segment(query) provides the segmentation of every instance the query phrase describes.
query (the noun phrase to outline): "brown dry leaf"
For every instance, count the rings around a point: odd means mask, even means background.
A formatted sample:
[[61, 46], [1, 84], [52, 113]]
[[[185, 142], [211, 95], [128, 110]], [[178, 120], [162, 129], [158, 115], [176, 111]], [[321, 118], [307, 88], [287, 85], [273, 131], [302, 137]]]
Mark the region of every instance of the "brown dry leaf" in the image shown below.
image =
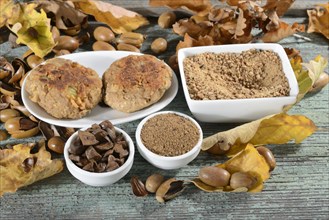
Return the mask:
[[315, 9], [307, 10], [307, 12], [309, 19], [308, 29], [307, 32], [310, 33], [315, 32], [323, 34], [328, 40], [329, 38], [329, 2], [326, 4], [318, 4], [316, 8]]
[[279, 17], [283, 16], [285, 13], [291, 6], [295, 1], [296, 0], [267, 0], [266, 5], [263, 6], [264, 10], [271, 10], [275, 9], [276, 12]]
[[265, 28], [266, 28], [266, 31], [271, 31], [276, 30], [278, 29], [280, 24], [280, 20], [275, 10], [271, 10], [268, 14], [268, 17], [269, 21]]
[[280, 21], [278, 29], [266, 32], [261, 38], [260, 40], [261, 40], [266, 43], [274, 43], [279, 41], [298, 32], [304, 32], [305, 30], [305, 25], [299, 24], [295, 22], [294, 24], [290, 25], [282, 21]]
[[20, 16], [21, 10], [19, 3], [13, 0], [1, 0], [0, 9], [0, 28], [6, 25], [11, 25], [16, 23]]
[[212, 27], [212, 24], [206, 21], [197, 23], [194, 22], [193, 19], [181, 19], [173, 25], [173, 32], [181, 36], [183, 36], [186, 34], [194, 38], [207, 35], [210, 31]]
[[234, 34], [233, 38], [236, 39], [237, 39], [238, 36], [240, 36], [244, 35], [244, 30], [247, 26], [246, 21], [247, 21], [244, 17], [244, 15], [243, 10], [239, 8], [238, 11], [239, 9], [239, 15], [237, 19], [237, 23]]
[[211, 7], [211, 2], [208, 0], [162, 0], [149, 0], [149, 5], [155, 7], [163, 6], [167, 6], [173, 9], [182, 8], [183, 8], [198, 14], [202, 16], [207, 14], [209, 11]]
[[[228, 5], [233, 6], [238, 6], [240, 1], [242, 0], [226, 0], [226, 2]], [[223, 3], [225, 0], [221, 0]]]
[[55, 16], [55, 20], [56, 26], [57, 28], [66, 30], [67, 29], [74, 26], [83, 24], [87, 19], [87, 15], [78, 10], [71, 6], [68, 2], [64, 2], [60, 1], [51, 0], [49, 1], [40, 1], [39, 6], [39, 8], [41, 8], [47, 13], [53, 13]]
[[110, 26], [113, 31], [118, 34], [127, 32], [135, 30], [141, 26], [149, 23], [148, 20], [141, 15], [137, 13], [109, 3], [102, 1], [90, 0], [85, 1], [80, 1], [74, 2], [75, 6], [87, 14], [94, 16], [97, 21], [102, 22]]
[[224, 23], [233, 19], [234, 15], [234, 10], [233, 10], [230, 8], [222, 8], [217, 6], [213, 6], [215, 7], [212, 7], [208, 15], [208, 19], [213, 22], [215, 22]]
[[51, 160], [51, 154], [46, 150], [44, 141], [39, 142], [40, 150], [36, 153], [30, 153], [32, 145], [28, 144], [20, 144], [13, 146], [13, 149], [4, 149], [0, 150], [0, 196], [8, 192], [16, 192], [18, 188], [29, 185], [35, 182], [45, 178], [49, 177], [58, 173], [62, 171], [64, 164], [62, 160], [58, 159]]
[[185, 34], [184, 39], [184, 40], [179, 42], [176, 47], [176, 52], [180, 49], [185, 48], [199, 46], [204, 46], [213, 45], [213, 39], [209, 36], [200, 36], [197, 40], [191, 37], [187, 34]]
[[[249, 174], [257, 179], [257, 181], [252, 188], [247, 191], [250, 192], [258, 192], [262, 191], [263, 187], [263, 182], [267, 180], [270, 176], [269, 172], [270, 168], [263, 156], [261, 156], [252, 144], [248, 144], [239, 154], [237, 154], [229, 160], [222, 164], [215, 165], [227, 170], [231, 175], [236, 172], [245, 172]], [[232, 191], [238, 192], [228, 186], [223, 188], [220, 187], [218, 188], [210, 186], [202, 182], [199, 178], [194, 178], [191, 182], [200, 189], [209, 192], [214, 192], [223, 191], [234, 192]]]
[[300, 56], [300, 51], [294, 48], [284, 48], [285, 51], [289, 59], [294, 58], [298, 56]]
[[[288, 115], [284, 113], [265, 117], [261, 119], [248, 123], [242, 125], [227, 131], [220, 132], [204, 139], [202, 145], [202, 150], [207, 150], [214, 147], [221, 149], [229, 149], [226, 153], [227, 156], [232, 156], [243, 150], [247, 143], [250, 143], [255, 145], [270, 144], [281, 144], [286, 143], [291, 140], [293, 140], [297, 143], [299, 143], [313, 133], [316, 129], [316, 127], [312, 121], [306, 117], [301, 115]], [[212, 153], [221, 152], [218, 150], [212, 149]]]

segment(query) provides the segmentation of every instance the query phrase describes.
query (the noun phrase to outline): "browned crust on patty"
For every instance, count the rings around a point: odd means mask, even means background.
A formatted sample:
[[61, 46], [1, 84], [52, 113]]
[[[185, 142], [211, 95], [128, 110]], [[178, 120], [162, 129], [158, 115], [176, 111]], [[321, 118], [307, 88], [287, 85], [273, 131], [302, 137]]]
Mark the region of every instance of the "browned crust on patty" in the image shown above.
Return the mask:
[[105, 92], [104, 102], [108, 105], [117, 110], [125, 112], [133, 112], [151, 105], [159, 100], [170, 86], [172, 78], [172, 71], [164, 62], [159, 60], [155, 57], [150, 55], [130, 55], [114, 62], [103, 75], [103, 80]]
[[101, 98], [102, 92], [102, 81], [98, 75], [94, 70], [85, 67], [75, 62], [61, 58], [54, 58], [46, 61], [46, 63], [37, 67], [31, 71], [27, 79], [26, 85], [26, 89], [29, 94], [32, 101], [37, 103], [51, 115], [57, 118], [70, 118], [74, 119], [83, 117], [93, 108], [97, 105]]

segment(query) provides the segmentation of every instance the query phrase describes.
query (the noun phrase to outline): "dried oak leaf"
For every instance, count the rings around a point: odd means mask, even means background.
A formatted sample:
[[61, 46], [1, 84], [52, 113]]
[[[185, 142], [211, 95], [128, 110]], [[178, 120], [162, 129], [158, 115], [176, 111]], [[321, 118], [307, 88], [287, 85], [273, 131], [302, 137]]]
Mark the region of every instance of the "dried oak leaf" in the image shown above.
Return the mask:
[[15, 33], [18, 37], [16, 43], [20, 44], [21, 43], [27, 45], [37, 56], [41, 58], [48, 54], [52, 49], [55, 45], [50, 28], [50, 19], [48, 19], [46, 13], [41, 9], [40, 13], [35, 10], [36, 4], [30, 3], [32, 4], [25, 4], [21, 6], [22, 12], [18, 22], [11, 27], [11, 31]]
[[173, 9], [181, 8], [186, 9], [195, 13], [202, 16], [207, 14], [209, 11], [211, 7], [211, 2], [208, 0], [174, 0], [176, 1], [170, 0], [149, 0], [149, 5], [155, 7], [163, 6], [167, 6]]
[[102, 22], [110, 26], [113, 31], [118, 34], [127, 32], [132, 31], [140, 27], [140, 26], [148, 24], [148, 20], [141, 15], [137, 13], [109, 3], [101, 1], [91, 0], [85, 1], [74, 1], [75, 6], [85, 13], [94, 16], [97, 21]]
[[285, 51], [289, 59], [293, 58], [297, 56], [300, 56], [300, 51], [295, 48], [284, 48]]
[[[261, 119], [248, 123], [242, 125], [227, 131], [220, 132], [204, 139], [202, 145], [202, 150], [208, 150], [214, 147], [222, 149], [228, 149], [226, 155], [230, 157], [238, 153], [245, 148], [246, 144], [249, 143], [256, 145], [269, 144], [284, 144], [293, 139], [297, 143], [299, 143], [316, 131], [316, 126], [311, 120], [304, 116], [300, 115], [288, 115], [284, 113], [274, 115], [265, 117]], [[216, 153], [216, 149], [212, 149], [211, 153]]]
[[205, 35], [207, 36], [199, 36], [199, 38], [197, 40], [193, 38], [187, 34], [184, 35], [184, 40], [179, 42], [176, 47], [176, 52], [180, 49], [185, 48], [199, 46], [204, 46], [213, 45], [214, 42], [213, 41], [212, 37]]
[[239, 15], [237, 19], [236, 27], [235, 29], [233, 38], [236, 39], [240, 36], [244, 35], [244, 30], [247, 26], [246, 22], [247, 20], [248, 19], [244, 18], [244, 13], [242, 9], [241, 8], [237, 9], [239, 10]]
[[206, 21], [197, 23], [192, 19], [181, 19], [173, 25], [173, 32], [181, 36], [183, 36], [186, 34], [194, 38], [196, 37], [203, 36], [207, 35], [210, 31], [212, 27], [212, 23]]
[[299, 24], [295, 22], [294, 24], [290, 25], [282, 21], [279, 22], [279, 26], [277, 29], [266, 32], [265, 33], [265, 34], [259, 39], [266, 43], [272, 43], [277, 42], [285, 38], [298, 32], [304, 32], [305, 30], [305, 25]]
[[51, 160], [51, 154], [46, 150], [44, 141], [39, 142], [40, 148], [38, 152], [34, 154], [30, 152], [32, 146], [28, 144], [20, 144], [13, 146], [13, 149], [4, 149], [0, 150], [0, 196], [8, 192], [16, 192], [18, 188], [29, 185], [35, 182], [45, 178], [49, 177], [58, 173], [62, 171], [64, 164], [62, 160], [58, 159]]
[[248, 144], [242, 151], [234, 156], [229, 160], [222, 164], [217, 164], [216, 166], [227, 170], [231, 174], [238, 172], [243, 172], [247, 173], [258, 180], [251, 189], [241, 189], [233, 190], [230, 186], [222, 187], [213, 187], [208, 185], [204, 183], [198, 178], [193, 179], [191, 182], [200, 189], [209, 192], [218, 192], [222, 191], [235, 192], [240, 191], [247, 192], [245, 191], [252, 192], [258, 192], [262, 191], [263, 187], [263, 182], [267, 180], [270, 176], [270, 168], [263, 156], [261, 156], [252, 144]]
[[[57, 28], [66, 30], [70, 27], [82, 24], [86, 22], [87, 16], [87, 15], [76, 9], [70, 4], [68, 2], [64, 2], [52, 0], [48, 1], [41, 1], [39, 4], [39, 8], [41, 8], [47, 13], [53, 13], [55, 16], [55, 20], [56, 26]], [[68, 28], [67, 26], [68, 22], [70, 24]]]
[[[297, 99], [295, 103], [287, 106], [284, 109], [284, 111], [288, 111], [291, 108], [303, 98], [309, 91], [322, 73], [323, 73], [328, 64], [328, 60], [319, 55], [313, 60], [312, 60], [308, 63], [302, 63], [302, 60], [300, 56], [297, 56], [291, 59], [290, 58], [290, 62], [294, 71], [298, 84], [299, 90], [299, 94], [297, 95]], [[305, 68], [302, 67], [304, 66]]]
[[224, 8], [216, 6], [215, 6], [213, 7], [212, 7], [208, 15], [208, 19], [213, 22], [215, 22], [224, 23], [233, 19], [234, 15], [234, 10], [230, 8]]
[[0, 9], [0, 28], [6, 25], [11, 25], [16, 23], [19, 18], [21, 11], [20, 4], [13, 0], [1, 0]]
[[309, 22], [307, 32], [310, 33], [315, 32], [323, 34], [328, 40], [329, 38], [329, 2], [326, 4], [318, 4], [316, 8], [315, 9], [307, 10], [307, 13], [309, 18]]
[[286, 12], [291, 6], [295, 1], [296, 0], [267, 0], [266, 5], [263, 6], [264, 10], [272, 10], [274, 9], [279, 17], [283, 16]]

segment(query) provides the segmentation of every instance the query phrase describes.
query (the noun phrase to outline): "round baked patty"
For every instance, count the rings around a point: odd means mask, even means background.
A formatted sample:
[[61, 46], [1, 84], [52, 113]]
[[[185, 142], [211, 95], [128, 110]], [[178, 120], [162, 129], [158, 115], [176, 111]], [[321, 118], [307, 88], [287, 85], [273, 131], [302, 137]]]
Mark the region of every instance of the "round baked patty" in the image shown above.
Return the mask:
[[172, 70], [162, 61], [151, 55], [130, 55], [114, 62], [105, 72], [103, 76], [103, 82], [105, 91], [104, 98], [105, 103], [114, 109], [127, 113], [137, 111], [153, 104], [160, 100], [160, 99], [171, 85], [172, 77]]
[[28, 93], [31, 100], [39, 104], [48, 113], [54, 117], [61, 119], [75, 119], [83, 117], [87, 114], [98, 104], [102, 97], [102, 81], [98, 74], [93, 70], [66, 59], [60, 58], [54, 58], [46, 61], [45, 64], [40, 65], [30, 72], [26, 80], [25, 88]]

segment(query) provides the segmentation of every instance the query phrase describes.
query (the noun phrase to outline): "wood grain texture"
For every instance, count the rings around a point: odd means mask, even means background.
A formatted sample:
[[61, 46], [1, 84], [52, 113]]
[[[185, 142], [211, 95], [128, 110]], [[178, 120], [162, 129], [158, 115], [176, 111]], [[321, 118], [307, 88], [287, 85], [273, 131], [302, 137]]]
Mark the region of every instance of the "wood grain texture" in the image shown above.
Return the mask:
[[[59, 174], [19, 190], [14, 194], [7, 194], [0, 199], [0, 219], [22, 219], [26, 218], [37, 219], [168, 219], [172, 218], [179, 219], [329, 219], [329, 87], [316, 94], [307, 96], [289, 112], [293, 114], [302, 114], [313, 120], [318, 127], [318, 131], [299, 145], [290, 143], [282, 145], [271, 146], [277, 161], [277, 167], [273, 172], [271, 178], [266, 182], [264, 191], [258, 194], [236, 193], [209, 193], [203, 192], [192, 186], [188, 186], [181, 196], [164, 204], [159, 204], [152, 195], [142, 198], [133, 197], [130, 187], [130, 179], [132, 175], [136, 175], [145, 180], [147, 176], [156, 172], [162, 173], [167, 177], [175, 177], [179, 179], [187, 180], [196, 176], [200, 167], [223, 162], [227, 159], [223, 157], [209, 155], [203, 152], [189, 165], [175, 171], [165, 171], [157, 169], [148, 163], [136, 152], [134, 163], [133, 167], [127, 176], [114, 185], [107, 187], [90, 187], [76, 180], [66, 169]], [[311, 38], [313, 42], [307, 42], [291, 37], [287, 38], [280, 42], [284, 47], [293, 47], [300, 50], [305, 61], [309, 60], [320, 54], [328, 57], [328, 41], [323, 37], [317, 34], [302, 34]], [[180, 38], [172, 33], [171, 29], [164, 30], [155, 25], [156, 19], [151, 19], [151, 24], [138, 30], [148, 36], [141, 50], [146, 53], [151, 53], [149, 46], [153, 39], [160, 36], [166, 38], [169, 42], [169, 47], [167, 52], [158, 57], [166, 60], [175, 50], [175, 46]], [[180, 87], [177, 97], [163, 110], [174, 110], [191, 115]], [[234, 127], [238, 124], [219, 124], [201, 123], [205, 136]], [[27, 48], [23, 47], [11, 50], [8, 43], [2, 43], [0, 47], [0, 56], [13, 57], [22, 54]], [[128, 7], [145, 7], [148, 2], [143, 0], [127, 1], [116, 0], [111, 2]], [[140, 120], [119, 125], [134, 138], [135, 130]], [[314, 1], [301, 1], [297, 0], [294, 6], [295, 9], [305, 9], [311, 5]], [[305, 22], [305, 17], [292, 16], [284, 18], [288, 22]], [[0, 143], [2, 145], [22, 142], [12, 139]], [[85, 50], [90, 50], [90, 45], [86, 45]], [[26, 138], [25, 143], [32, 140]]]

